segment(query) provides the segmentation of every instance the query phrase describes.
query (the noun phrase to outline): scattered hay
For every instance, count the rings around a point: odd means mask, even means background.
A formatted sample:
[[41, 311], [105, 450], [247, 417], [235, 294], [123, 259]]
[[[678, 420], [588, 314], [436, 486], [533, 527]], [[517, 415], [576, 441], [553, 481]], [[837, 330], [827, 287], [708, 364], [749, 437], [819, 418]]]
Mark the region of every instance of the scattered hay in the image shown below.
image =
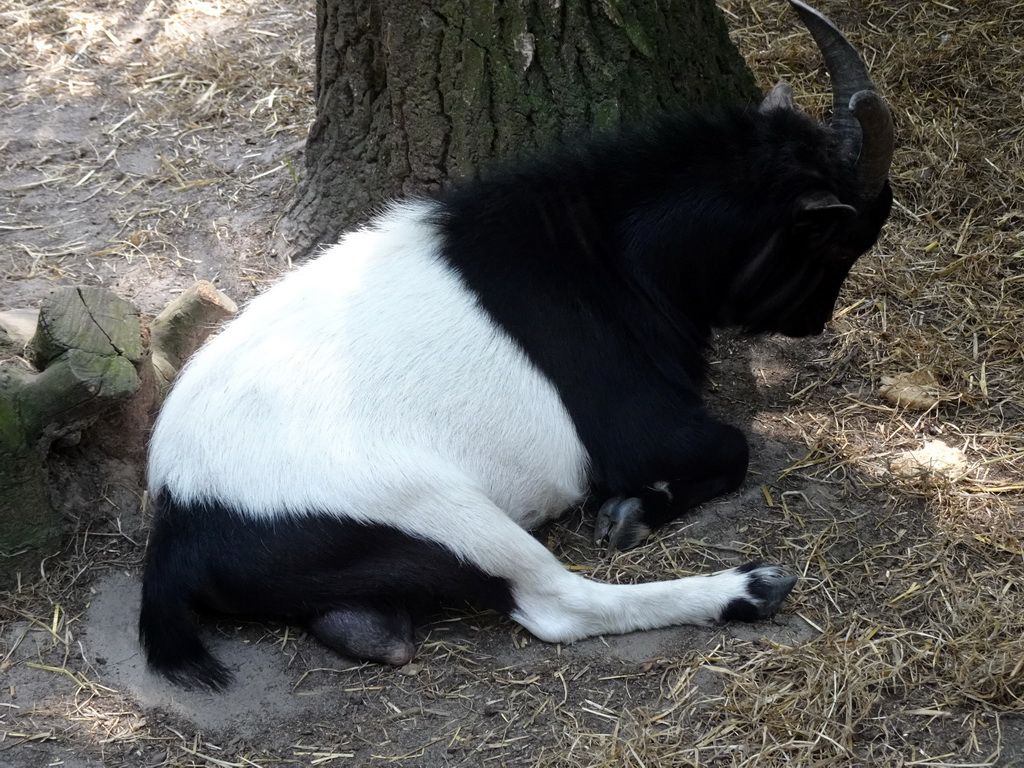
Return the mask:
[[[267, 0], [156, 2], [142, 6], [129, 0], [114, 0], [84, 8], [82, 3], [16, 1], [0, 12], [0, 72], [8, 73], [0, 97], [0, 112], [23, 111], [35, 118], [0, 136], [5, 182], [0, 188], [12, 200], [0, 234], [11, 233], [0, 255], [0, 270], [8, 281], [25, 281], [24, 296], [39, 296], [54, 279], [107, 286], [153, 310], [166, 301], [166, 291], [194, 277], [219, 277], [208, 253], [191, 251], [192, 232], [210, 209], [238, 207], [240, 220], [262, 197], [283, 197], [294, 188], [296, 176], [292, 163], [312, 116], [312, 8]], [[263, 285], [280, 267], [258, 262], [242, 265], [237, 279], [243, 285]], [[18, 151], [28, 147], [44, 149], [44, 154]], [[55, 194], [65, 204], [52, 206]], [[268, 232], [274, 221], [260, 222]]]

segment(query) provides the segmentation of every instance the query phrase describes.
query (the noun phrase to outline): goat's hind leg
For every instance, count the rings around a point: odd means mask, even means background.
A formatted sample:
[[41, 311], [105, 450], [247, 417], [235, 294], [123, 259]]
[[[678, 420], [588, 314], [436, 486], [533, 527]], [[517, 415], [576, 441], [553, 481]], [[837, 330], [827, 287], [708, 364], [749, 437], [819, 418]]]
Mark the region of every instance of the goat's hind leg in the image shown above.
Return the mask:
[[510, 615], [539, 638], [552, 642], [565, 642], [605, 634], [617, 634], [682, 624], [711, 625], [728, 621], [753, 621], [773, 616], [794, 585], [797, 578], [780, 567], [749, 562], [743, 566], [711, 574], [643, 584], [627, 585], [596, 583], [563, 570], [567, 576], [544, 583], [517, 584], [514, 589], [516, 608]]
[[[477, 572], [501, 581], [507, 588], [505, 605], [494, 605], [541, 639], [551, 642], [567, 642], [604, 634], [616, 634], [682, 624], [706, 625], [731, 620], [753, 620], [768, 617], [778, 609], [797, 579], [779, 567], [754, 563], [709, 575], [636, 585], [617, 585], [594, 582], [569, 571], [540, 543], [481, 494], [461, 498], [456, 506], [449, 502], [444, 518], [447, 536], [428, 528], [409, 532], [441, 541], [459, 560]], [[438, 515], [425, 515], [421, 512], [405, 519], [424, 522], [431, 528]]]

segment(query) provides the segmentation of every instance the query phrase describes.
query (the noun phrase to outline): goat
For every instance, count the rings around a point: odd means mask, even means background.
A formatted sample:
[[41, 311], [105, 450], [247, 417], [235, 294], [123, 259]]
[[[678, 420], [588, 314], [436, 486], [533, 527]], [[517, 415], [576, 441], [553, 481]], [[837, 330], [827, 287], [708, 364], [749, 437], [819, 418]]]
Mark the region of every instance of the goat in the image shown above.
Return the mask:
[[194, 613], [200, 610], [298, 622], [329, 647], [356, 657], [400, 666], [414, 657], [413, 625], [422, 605], [467, 600], [496, 608], [548, 643], [666, 626], [764, 618], [777, 610], [796, 580], [780, 567], [754, 563], [713, 574], [638, 585], [603, 585], [572, 573], [528, 532], [592, 493], [607, 499], [598, 513], [594, 540], [613, 549], [633, 548], [658, 526], [743, 482], [749, 449], [740, 430], [712, 419], [701, 404], [705, 350], [713, 327], [801, 336], [822, 332], [850, 267], [876, 240], [893, 202], [887, 178], [893, 150], [892, 118], [856, 52], [829, 20], [798, 1], [790, 0], [821, 49], [835, 86], [832, 122], [822, 125], [796, 112], [788, 85], [777, 85], [757, 107], [703, 111], [592, 139], [457, 185], [433, 199], [398, 203], [257, 298], [187, 363], [163, 406], [152, 436], [148, 484], [156, 510], [143, 577], [140, 637], [151, 667], [177, 683], [222, 689], [231, 675], [202, 645]]

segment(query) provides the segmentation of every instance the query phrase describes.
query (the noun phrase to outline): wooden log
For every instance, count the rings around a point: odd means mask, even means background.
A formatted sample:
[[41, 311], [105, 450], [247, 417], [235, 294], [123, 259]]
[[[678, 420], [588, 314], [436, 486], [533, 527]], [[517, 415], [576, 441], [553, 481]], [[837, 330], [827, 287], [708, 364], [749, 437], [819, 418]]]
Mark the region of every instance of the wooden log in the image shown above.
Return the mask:
[[150, 324], [153, 365], [165, 390], [183, 364], [224, 320], [237, 312], [237, 304], [207, 281], [199, 281], [168, 304]]
[[43, 460], [53, 441], [81, 429], [110, 406], [125, 401], [138, 391], [140, 382], [136, 369], [144, 354], [138, 310], [106, 290], [95, 288], [67, 288], [56, 292], [42, 303], [36, 329], [29, 346], [30, 356], [40, 371], [31, 371], [19, 358], [0, 362], [0, 506], [0, 568], [9, 573], [58, 543], [63, 526], [49, 499]]
[[72, 287], [56, 291], [44, 300], [41, 306], [38, 325], [30, 346], [33, 365], [39, 370], [45, 369], [50, 362], [70, 350], [78, 350], [104, 357], [122, 357], [135, 366], [141, 362], [144, 352], [141, 323], [139, 310], [128, 302], [105, 289], [93, 287]]
[[63, 530], [62, 520], [50, 501], [45, 460], [54, 441], [74, 440], [83, 429], [91, 428], [90, 435], [104, 444], [104, 451], [141, 458], [152, 417], [174, 374], [223, 318], [237, 311], [233, 302], [208, 283], [198, 284], [184, 293], [153, 321], [151, 355], [149, 330], [136, 307], [105, 289], [92, 287], [62, 288], [44, 300], [38, 313], [11, 310], [0, 314], [0, 587], [11, 581], [15, 572], [34, 568], [41, 557], [57, 549]]

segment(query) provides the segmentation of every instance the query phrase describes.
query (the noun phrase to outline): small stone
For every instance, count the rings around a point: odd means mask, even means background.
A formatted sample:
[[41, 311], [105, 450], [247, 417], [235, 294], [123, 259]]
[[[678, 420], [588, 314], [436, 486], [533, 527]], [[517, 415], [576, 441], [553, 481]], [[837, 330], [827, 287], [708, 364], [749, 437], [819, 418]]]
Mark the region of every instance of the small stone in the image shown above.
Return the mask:
[[0, 329], [6, 332], [11, 341], [18, 344], [23, 348], [27, 345], [37, 330], [39, 310], [24, 309], [0, 311]]
[[894, 459], [890, 466], [893, 473], [903, 477], [912, 477], [924, 475], [935, 475], [950, 481], [961, 479], [968, 473], [970, 466], [969, 458], [959, 449], [951, 447], [939, 440], [927, 441], [922, 448], [904, 453]]
[[891, 377], [885, 376], [881, 377], [881, 386], [879, 390], [879, 396], [884, 400], [892, 405], [919, 410], [926, 410], [934, 406], [942, 400], [942, 388], [933, 371], [927, 369], [923, 369], [912, 373], [901, 374]]

